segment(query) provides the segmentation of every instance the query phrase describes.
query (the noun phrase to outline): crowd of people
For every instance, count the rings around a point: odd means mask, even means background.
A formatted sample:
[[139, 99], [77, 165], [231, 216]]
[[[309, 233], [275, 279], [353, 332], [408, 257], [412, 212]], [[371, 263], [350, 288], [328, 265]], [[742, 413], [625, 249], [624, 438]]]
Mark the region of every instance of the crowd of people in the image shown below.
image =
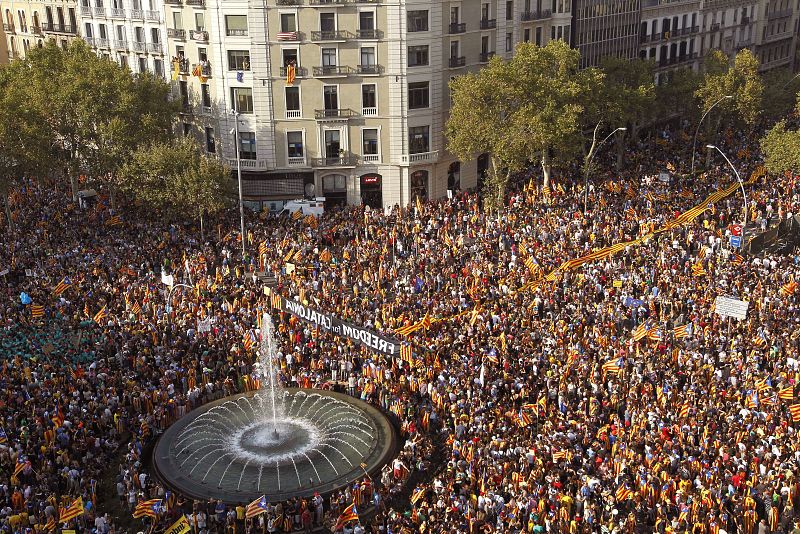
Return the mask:
[[[13, 230], [4, 226], [0, 260], [5, 295], [0, 311], [0, 530], [13, 534], [59, 529], [59, 513], [80, 498], [84, 511], [66, 525], [80, 531], [163, 530], [183, 513], [196, 533], [331, 529], [344, 507], [357, 500], [364, 516], [341, 529], [348, 532], [743, 533], [800, 533], [800, 440], [797, 434], [800, 319], [795, 281], [800, 273], [800, 255], [746, 254], [730, 247], [728, 238], [744, 217], [740, 191], [703, 207], [698, 217], [672, 226], [669, 222], [733, 182], [728, 167], [713, 165], [704, 175], [658, 179], [663, 170], [685, 167], [669, 156], [686, 143], [685, 133], [666, 131], [627, 155], [623, 171], [609, 170], [594, 178], [583, 210], [584, 190], [567, 169], [545, 188], [534, 170], [516, 177], [500, 213], [486, 213], [476, 192], [384, 211], [353, 207], [331, 210], [315, 220], [248, 215], [246, 236], [232, 230], [232, 214], [220, 215], [203, 237], [194, 225], [160, 220], [133, 206], [113, 213], [106, 197], [86, 210], [50, 183], [27, 181], [10, 196]], [[254, 521], [244, 521], [246, 503], [197, 502], [174, 493], [148, 473], [150, 447], [160, 432], [197, 405], [251, 388], [256, 352], [242, 341], [270, 304], [253, 271], [274, 272], [278, 293], [413, 345], [413, 359], [389, 358], [319, 330], [288, 314], [272, 312], [278, 331], [280, 378], [286, 386], [338, 388], [380, 407], [398, 426], [403, 446], [393, 463], [333, 495], [276, 503]], [[759, 154], [746, 137], [729, 131], [719, 144], [746, 178], [750, 227], [760, 231], [798, 214], [800, 176], [762, 174]], [[745, 320], [725, 319], [715, 309], [716, 296], [750, 301]], [[157, 518], [130, 520], [139, 502], [161, 498], [166, 505]], [[563, 263], [619, 243], [629, 244], [612, 254], [569, 269]], [[161, 272], [195, 287], [175, 292], [169, 304]], [[405, 337], [396, 331], [422, 321], [425, 325]]]

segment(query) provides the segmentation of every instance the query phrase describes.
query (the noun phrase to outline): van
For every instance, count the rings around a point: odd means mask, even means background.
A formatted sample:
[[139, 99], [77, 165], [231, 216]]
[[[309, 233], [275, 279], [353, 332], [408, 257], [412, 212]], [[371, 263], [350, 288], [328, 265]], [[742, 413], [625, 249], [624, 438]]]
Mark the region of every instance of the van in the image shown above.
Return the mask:
[[299, 211], [301, 212], [303, 216], [312, 215], [319, 218], [324, 212], [324, 207], [325, 197], [317, 197], [312, 200], [302, 200], [302, 199], [287, 201], [284, 205], [281, 215], [291, 215]]

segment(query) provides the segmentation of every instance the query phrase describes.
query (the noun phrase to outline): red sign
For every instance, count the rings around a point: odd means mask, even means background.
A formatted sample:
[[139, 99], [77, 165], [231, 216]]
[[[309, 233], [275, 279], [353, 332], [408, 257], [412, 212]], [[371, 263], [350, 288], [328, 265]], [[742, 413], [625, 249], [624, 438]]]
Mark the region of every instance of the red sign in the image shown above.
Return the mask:
[[370, 174], [361, 176], [361, 185], [376, 185], [380, 184], [380, 179], [381, 179], [380, 175], [374, 174]]
[[737, 237], [742, 236], [743, 230], [743, 228], [741, 224], [731, 224], [728, 228], [732, 235]]

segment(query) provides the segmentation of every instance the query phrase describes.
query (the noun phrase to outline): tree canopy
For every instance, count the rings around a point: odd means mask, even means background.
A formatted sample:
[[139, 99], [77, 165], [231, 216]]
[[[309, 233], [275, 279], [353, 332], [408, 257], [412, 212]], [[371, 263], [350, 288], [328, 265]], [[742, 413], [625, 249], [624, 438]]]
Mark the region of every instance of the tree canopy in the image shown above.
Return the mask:
[[752, 126], [758, 118], [762, 110], [762, 97], [764, 89], [764, 85], [758, 71], [759, 62], [755, 55], [748, 49], [744, 49], [737, 53], [732, 66], [726, 54], [719, 50], [712, 50], [707, 57], [705, 65], [706, 72], [700, 87], [696, 90], [696, 95], [700, 102], [702, 110], [706, 110], [725, 96], [730, 95], [733, 99], [723, 101], [718, 106], [720, 112], [718, 121], [727, 116], [741, 120], [746, 124]]

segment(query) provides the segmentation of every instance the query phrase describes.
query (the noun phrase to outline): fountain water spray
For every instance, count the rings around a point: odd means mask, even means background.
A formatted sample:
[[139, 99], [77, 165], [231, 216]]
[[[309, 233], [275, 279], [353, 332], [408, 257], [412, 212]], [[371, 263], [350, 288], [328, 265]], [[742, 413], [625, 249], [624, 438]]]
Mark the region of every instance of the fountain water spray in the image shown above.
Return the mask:
[[[277, 426], [278, 422], [278, 416], [276, 404], [276, 398], [279, 394], [280, 384], [275, 385], [277, 381], [275, 374], [273, 361], [275, 356], [273, 332], [274, 328], [271, 317], [268, 313], [263, 313], [262, 322], [260, 353], [261, 369], [268, 369], [268, 385], [267, 394], [271, 400], [272, 414], [273, 433], [276, 439], [279, 435]], [[266, 367], [264, 364], [266, 359]]]

